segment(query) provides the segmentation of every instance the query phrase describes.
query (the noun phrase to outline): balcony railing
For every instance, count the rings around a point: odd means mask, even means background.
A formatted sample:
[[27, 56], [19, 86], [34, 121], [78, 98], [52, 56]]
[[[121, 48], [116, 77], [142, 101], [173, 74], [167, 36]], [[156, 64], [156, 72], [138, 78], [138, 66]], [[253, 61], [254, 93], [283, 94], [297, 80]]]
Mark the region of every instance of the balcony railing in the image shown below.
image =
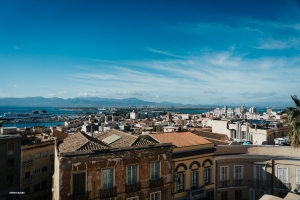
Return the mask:
[[201, 198], [206, 196], [206, 191], [204, 187], [196, 189], [193, 190], [190, 190], [189, 195], [189, 199], [196, 199]]
[[125, 184], [125, 192], [128, 193], [139, 191], [141, 190], [141, 184], [139, 181], [138, 183], [130, 184], [129, 185]]
[[7, 166], [7, 171], [14, 171], [14, 167]]
[[228, 180], [221, 180], [220, 183], [219, 188], [231, 187], [230, 186], [230, 181]]
[[244, 186], [244, 180], [242, 179], [234, 179], [233, 182], [233, 186], [236, 186], [234, 187], [239, 186]]
[[31, 183], [32, 177], [27, 178], [23, 179], [23, 184], [25, 185]]
[[105, 189], [100, 189], [100, 198], [106, 198], [113, 197], [117, 196], [117, 187], [115, 186], [116, 187]]
[[24, 167], [27, 167], [32, 165], [33, 164], [33, 160], [29, 160], [24, 162]]
[[249, 186], [255, 188], [259, 189], [260, 188], [264, 189], [265, 188], [270, 188], [271, 186], [271, 182], [267, 180], [263, 179], [250, 179], [249, 182]]
[[52, 193], [52, 189], [51, 188], [47, 188], [49, 189], [46, 189], [39, 191], [29, 194], [22, 194], [19, 196], [21, 200], [25, 200], [38, 199], [48, 199], [50, 197], [51, 200]]
[[277, 187], [281, 189], [291, 190], [291, 183], [283, 183], [280, 181], [278, 182], [277, 183]]
[[152, 188], [160, 187], [164, 185], [162, 176], [160, 179], [156, 179], [152, 180], [150, 178], [149, 183], [149, 187]]
[[70, 199], [73, 200], [84, 200], [89, 199], [89, 193], [87, 192], [88, 193], [80, 194], [72, 195]]

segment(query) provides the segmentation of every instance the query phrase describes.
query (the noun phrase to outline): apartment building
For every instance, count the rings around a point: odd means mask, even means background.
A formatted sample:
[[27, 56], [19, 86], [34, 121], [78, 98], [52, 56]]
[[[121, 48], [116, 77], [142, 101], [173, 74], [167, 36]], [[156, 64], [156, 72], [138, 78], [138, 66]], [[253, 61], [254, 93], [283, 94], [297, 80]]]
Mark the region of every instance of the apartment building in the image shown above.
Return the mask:
[[64, 199], [93, 199], [136, 200], [159, 200], [161, 199], [166, 200], [171, 198], [171, 183], [172, 179], [171, 162], [173, 144], [167, 143], [162, 144], [147, 135], [139, 136], [131, 135], [114, 130], [110, 130], [92, 137], [79, 132], [67, 138], [55, 148], [55, 172], [53, 178], [53, 200]]
[[51, 190], [52, 186], [52, 176], [54, 172], [54, 152], [55, 138], [52, 137], [46, 134], [36, 134], [36, 135], [23, 138], [22, 142], [21, 153], [22, 153], [21, 160], [21, 190], [26, 194], [20, 195], [20, 199], [28, 199], [32, 200], [37, 199], [52, 199], [52, 194]]
[[214, 161], [213, 154], [215, 150], [214, 148], [214, 144], [201, 137], [194, 134], [190, 132], [175, 132], [171, 133], [164, 133], [150, 134], [151, 137], [162, 143], [166, 142], [170, 142], [175, 146], [173, 150], [172, 157], [172, 173], [173, 177], [172, 184], [172, 199], [178, 200], [191, 199], [189, 200], [198, 199], [212, 199], [214, 195], [214, 182], [213, 184], [214, 176], [213, 169], [214, 165], [213, 163]]
[[[1, 160], [0, 165], [0, 173], [1, 171], [0, 180], [0, 200], [14, 200], [18, 199], [19, 194], [15, 194], [20, 191], [20, 170], [21, 150], [20, 152], [21, 146], [21, 136], [19, 135], [3, 135], [2, 127], [0, 126], [1, 131], [0, 134], [0, 156]], [[11, 192], [16, 192], [14, 193]]]
[[300, 150], [291, 147], [273, 146], [251, 146], [236, 145], [234, 146], [216, 146], [214, 166], [215, 176], [214, 182], [215, 184], [215, 200], [241, 200], [245, 199], [254, 200], [259, 200], [264, 194], [268, 194], [283, 198], [290, 192], [299, 193], [300, 191], [300, 159], [299, 161]]

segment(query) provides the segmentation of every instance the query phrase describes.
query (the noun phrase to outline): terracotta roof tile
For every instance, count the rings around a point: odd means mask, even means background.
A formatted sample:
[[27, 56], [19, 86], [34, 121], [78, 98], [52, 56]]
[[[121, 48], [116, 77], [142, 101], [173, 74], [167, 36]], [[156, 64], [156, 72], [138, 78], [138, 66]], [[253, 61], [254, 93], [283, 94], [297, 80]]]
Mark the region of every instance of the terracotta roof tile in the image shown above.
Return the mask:
[[113, 148], [124, 147], [128, 146], [132, 146], [132, 144], [136, 141], [138, 137], [136, 136], [121, 132], [121, 131], [116, 130], [112, 129], [113, 130], [104, 131], [106, 132], [98, 134], [94, 137], [97, 139], [100, 141], [101, 141], [106, 138], [114, 134], [115, 135], [122, 137], [109, 145], [110, 146]]
[[78, 132], [72, 135], [71, 135], [63, 140], [63, 143], [59, 145], [59, 151], [62, 152], [71, 152], [83, 150], [95, 150], [109, 148], [111, 147], [102, 142], [98, 140], [80, 132]]
[[152, 137], [161, 143], [170, 143], [170, 141], [174, 145], [178, 147], [182, 147], [189, 146], [205, 144], [209, 144], [212, 143], [202, 137], [196, 135], [190, 132], [171, 132], [169, 133], [160, 133], [150, 134], [151, 138]]
[[225, 141], [228, 140], [228, 136], [224, 134], [215, 133], [211, 132], [196, 130], [191, 133], [193, 133], [199, 136], [207, 138], [211, 138], [213, 139]]

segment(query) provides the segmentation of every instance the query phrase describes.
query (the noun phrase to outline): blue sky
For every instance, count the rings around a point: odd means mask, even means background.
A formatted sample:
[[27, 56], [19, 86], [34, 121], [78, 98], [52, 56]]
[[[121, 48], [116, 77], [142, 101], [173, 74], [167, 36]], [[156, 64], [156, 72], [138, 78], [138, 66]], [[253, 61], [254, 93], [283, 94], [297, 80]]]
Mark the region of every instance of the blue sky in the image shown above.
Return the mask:
[[229, 103], [236, 104], [281, 101], [290, 101], [290, 95], [294, 94], [299, 95], [300, 73], [300, 1], [293, 0], [235, 1], [227, 0], [177, 1], [80, 1], [68, 0], [58, 1], [19, 0], [0, 0], [0, 97], [15, 97], [36, 96], [70, 98], [85, 96], [93, 96], [111, 98], [125, 98], [134, 97], [144, 100], [158, 102], [166, 101], [183, 103], [204, 104], [218, 103], [225, 104]]

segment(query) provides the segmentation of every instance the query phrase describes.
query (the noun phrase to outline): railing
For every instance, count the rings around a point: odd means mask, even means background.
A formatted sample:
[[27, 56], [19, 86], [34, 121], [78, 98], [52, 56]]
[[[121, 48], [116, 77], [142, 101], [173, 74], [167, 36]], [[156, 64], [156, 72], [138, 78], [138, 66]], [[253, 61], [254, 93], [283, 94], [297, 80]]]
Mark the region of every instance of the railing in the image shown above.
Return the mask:
[[220, 183], [219, 188], [221, 188], [230, 187], [230, 183], [229, 180], [221, 180]]
[[51, 200], [52, 193], [52, 189], [51, 188], [47, 188], [49, 189], [46, 189], [39, 191], [29, 194], [22, 194], [18, 197], [22, 200], [27, 200], [25, 199], [29, 200], [38, 198], [39, 199], [48, 199], [50, 197]]
[[32, 177], [27, 178], [23, 179], [23, 184], [25, 185], [31, 183]]
[[116, 187], [105, 189], [100, 189], [100, 198], [106, 198], [113, 197], [117, 196], [117, 187], [115, 186]]
[[89, 199], [89, 193], [87, 192], [88, 193], [80, 194], [72, 195], [70, 199], [73, 200], [84, 200]]
[[244, 180], [242, 179], [234, 179], [233, 182], [233, 186], [244, 186]]
[[125, 192], [128, 193], [139, 191], [141, 190], [141, 184], [139, 181], [138, 183], [130, 184], [129, 185], [125, 184]]
[[277, 187], [281, 189], [291, 190], [291, 183], [283, 183], [280, 181], [277, 182]]
[[152, 188], [160, 187], [164, 185], [162, 176], [160, 179], [152, 179], [154, 180], [149, 179], [149, 187]]
[[271, 186], [271, 181], [263, 179], [250, 179], [249, 182], [249, 186], [255, 188], [259, 189], [260, 188], [264, 189], [265, 188], [270, 188]]
[[190, 190], [189, 195], [189, 199], [196, 199], [201, 198], [206, 196], [206, 191], [204, 187], [200, 188], [194, 190]]
[[27, 167], [32, 165], [33, 164], [33, 160], [29, 160], [24, 162], [24, 167]]
[[8, 165], [7, 170], [8, 171], [14, 171], [14, 167], [9, 167]]

